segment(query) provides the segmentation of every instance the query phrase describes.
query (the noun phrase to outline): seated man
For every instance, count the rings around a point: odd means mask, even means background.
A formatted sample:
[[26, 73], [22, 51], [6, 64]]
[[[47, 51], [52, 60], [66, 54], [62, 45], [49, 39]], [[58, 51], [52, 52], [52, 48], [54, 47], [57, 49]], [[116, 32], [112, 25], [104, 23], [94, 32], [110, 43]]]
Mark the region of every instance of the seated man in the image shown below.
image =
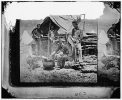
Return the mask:
[[37, 51], [36, 48], [36, 44], [32, 43], [30, 46], [29, 51], [29, 56], [32, 57], [36, 57], [37, 56], [37, 52], [36, 54]]
[[[29, 51], [29, 55], [26, 60], [27, 64], [29, 64], [29, 69], [31, 70], [32, 68], [32, 70], [36, 68], [43, 67], [42, 58], [39, 56], [38, 56], [36, 52], [37, 52], [36, 46], [35, 42], [32, 42], [30, 45]], [[38, 61], [39, 61], [39, 62], [38, 63]]]
[[105, 63], [105, 68], [108, 69], [109, 69], [109, 64], [111, 68], [112, 66], [112, 65], [116, 67], [119, 67], [117, 65], [119, 56], [118, 55], [114, 55], [113, 53], [112, 44], [109, 42], [107, 42], [106, 45], [106, 47], [103, 52], [103, 58], [102, 56], [101, 61], [104, 65]]
[[57, 59], [57, 65], [61, 68], [63, 68], [65, 64], [66, 59], [68, 59], [69, 50], [67, 46], [63, 43], [63, 42], [59, 37], [59, 45], [56, 51], [55, 51], [50, 55], [50, 59], [55, 59], [53, 60]]

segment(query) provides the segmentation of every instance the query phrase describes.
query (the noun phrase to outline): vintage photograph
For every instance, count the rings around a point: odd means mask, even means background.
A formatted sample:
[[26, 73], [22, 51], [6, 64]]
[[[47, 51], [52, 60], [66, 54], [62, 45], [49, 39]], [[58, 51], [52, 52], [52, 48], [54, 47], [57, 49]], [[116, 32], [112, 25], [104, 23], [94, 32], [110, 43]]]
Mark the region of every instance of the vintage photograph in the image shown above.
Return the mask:
[[[97, 21], [95, 20], [86, 20], [85, 18], [85, 14], [80, 14], [82, 15], [63, 15], [65, 16], [58, 15], [56, 16], [52, 15], [48, 16], [44, 19], [36, 21], [37, 20], [20, 20], [20, 81], [23, 82], [71, 82], [92, 83], [96, 83], [97, 81]], [[80, 18], [82, 17], [83, 19]]]
[[87, 19], [88, 14], [83, 14], [79, 12], [79, 15], [47, 15], [44, 19], [36, 20], [20, 20], [20, 81], [23, 82], [83, 82], [97, 83], [97, 75], [99, 75], [99, 81], [102, 81], [102, 79], [107, 78], [107, 81], [105, 80], [106, 83], [112, 81], [119, 82], [120, 70], [119, 72], [120, 62], [120, 8], [113, 8], [112, 4], [113, 5], [119, 3], [108, 2], [104, 2], [105, 7], [103, 13], [100, 18], [94, 19]]
[[121, 2], [111, 1], [94, 1], [96, 2], [89, 1], [85, 2], [79, 1], [66, 1], [68, 2], [61, 1], [31, 2], [11, 2], [7, 1], [2, 3], [2, 67], [2, 88], [6, 91], [12, 96], [19, 98], [84, 98], [90, 98], [94, 99], [99, 98], [120, 98], [120, 79], [121, 43], [120, 35], [121, 29]]

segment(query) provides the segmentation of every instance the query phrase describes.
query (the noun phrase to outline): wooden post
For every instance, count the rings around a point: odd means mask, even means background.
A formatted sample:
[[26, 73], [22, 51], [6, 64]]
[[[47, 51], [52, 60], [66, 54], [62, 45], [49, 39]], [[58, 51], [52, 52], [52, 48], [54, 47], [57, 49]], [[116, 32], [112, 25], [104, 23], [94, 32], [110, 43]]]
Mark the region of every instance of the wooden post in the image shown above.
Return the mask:
[[50, 40], [49, 31], [50, 31], [51, 21], [50, 21], [49, 25], [48, 38], [48, 58], [49, 58], [51, 51], [51, 44], [52, 44]]
[[48, 53], [47, 57], [49, 58], [50, 52], [49, 53], [50, 48], [50, 44], [49, 37], [49, 33], [51, 24], [51, 20], [49, 24], [49, 25], [48, 38], [48, 51], [47, 55]]
[[49, 31], [48, 34], [48, 52], [47, 55], [48, 53], [47, 57], [49, 58]]
[[[84, 20], [83, 29], [84, 35], [85, 33], [85, 14], [83, 14], [84, 16]], [[86, 54], [86, 50], [85, 43], [84, 44], [84, 56]]]
[[84, 34], [85, 32], [85, 13], [84, 15]]
[[[97, 47], [96, 54], [98, 55], [98, 40], [99, 30], [98, 27], [99, 29], [98, 24], [98, 19], [97, 21]], [[99, 56], [97, 56], [97, 57], [98, 57]]]
[[98, 38], [99, 31], [98, 28], [98, 18], [97, 20], [97, 40]]

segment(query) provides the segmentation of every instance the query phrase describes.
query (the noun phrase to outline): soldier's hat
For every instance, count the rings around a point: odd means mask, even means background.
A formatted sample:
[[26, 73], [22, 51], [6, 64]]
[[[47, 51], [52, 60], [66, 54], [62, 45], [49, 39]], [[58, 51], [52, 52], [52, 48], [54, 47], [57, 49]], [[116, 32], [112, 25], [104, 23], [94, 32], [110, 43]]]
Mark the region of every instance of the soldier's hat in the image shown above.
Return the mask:
[[75, 20], [71, 23], [74, 24], [78, 24], [76, 20]]

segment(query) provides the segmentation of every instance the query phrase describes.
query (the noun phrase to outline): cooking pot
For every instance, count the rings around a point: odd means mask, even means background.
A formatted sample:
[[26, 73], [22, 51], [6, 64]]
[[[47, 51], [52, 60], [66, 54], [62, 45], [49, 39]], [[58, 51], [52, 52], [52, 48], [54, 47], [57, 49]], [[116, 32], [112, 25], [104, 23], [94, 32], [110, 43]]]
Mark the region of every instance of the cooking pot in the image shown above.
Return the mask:
[[43, 65], [45, 69], [53, 69], [55, 67], [55, 63], [54, 60], [50, 60], [46, 59], [43, 61]]

